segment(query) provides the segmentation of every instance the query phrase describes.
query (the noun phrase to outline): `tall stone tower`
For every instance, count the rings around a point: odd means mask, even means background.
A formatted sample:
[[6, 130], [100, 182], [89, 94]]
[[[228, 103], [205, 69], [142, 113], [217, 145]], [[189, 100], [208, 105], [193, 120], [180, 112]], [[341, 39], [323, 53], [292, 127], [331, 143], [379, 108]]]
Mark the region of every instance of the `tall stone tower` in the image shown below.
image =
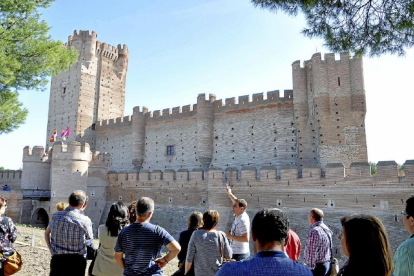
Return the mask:
[[294, 98], [294, 117], [297, 128], [298, 148], [298, 164], [302, 166], [318, 164], [324, 168], [328, 163], [342, 163], [347, 169], [352, 162], [367, 162], [367, 154], [365, 128], [365, 120], [366, 108], [362, 57], [349, 58], [349, 53], [342, 53], [339, 60], [335, 60], [335, 54], [325, 54], [323, 61], [320, 54], [318, 53], [312, 56], [311, 60], [305, 61], [304, 67], [300, 68], [300, 61], [292, 63]]
[[69, 47], [74, 46], [79, 52], [79, 57], [77, 62], [67, 71], [52, 77], [50, 96], [46, 146], [49, 147], [53, 145], [48, 141], [56, 127], [58, 130], [58, 138], [63, 128], [71, 127], [71, 133], [67, 141], [81, 141], [88, 142], [93, 150], [95, 147], [95, 139], [94, 130], [96, 121], [120, 117], [124, 116], [125, 94], [125, 84], [128, 65], [128, 49], [126, 45], [121, 46], [120, 44], [116, 47], [97, 41], [97, 36], [96, 32], [82, 31], [74, 31], [73, 35], [69, 36], [66, 46]]

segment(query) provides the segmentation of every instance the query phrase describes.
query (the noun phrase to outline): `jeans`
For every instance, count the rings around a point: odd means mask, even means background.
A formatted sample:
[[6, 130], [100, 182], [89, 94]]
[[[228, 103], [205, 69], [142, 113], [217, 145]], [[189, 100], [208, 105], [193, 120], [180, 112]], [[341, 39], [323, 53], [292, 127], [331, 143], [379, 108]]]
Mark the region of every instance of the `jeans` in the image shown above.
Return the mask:
[[250, 253], [246, 253], [244, 254], [233, 254], [232, 258], [236, 260], [237, 261], [243, 261], [247, 260], [250, 256]]
[[312, 271], [313, 275], [316, 276], [329, 276], [330, 274], [331, 267], [331, 263], [332, 262], [328, 261], [324, 263], [318, 263]]

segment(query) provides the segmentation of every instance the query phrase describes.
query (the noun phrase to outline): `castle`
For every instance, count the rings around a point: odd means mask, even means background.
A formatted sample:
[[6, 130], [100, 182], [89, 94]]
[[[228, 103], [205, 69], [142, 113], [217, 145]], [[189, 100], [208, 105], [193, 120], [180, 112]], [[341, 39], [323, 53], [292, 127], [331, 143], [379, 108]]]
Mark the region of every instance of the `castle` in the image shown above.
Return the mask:
[[[144, 195], [152, 197], [158, 206], [153, 219], [175, 235], [185, 227], [189, 210], [219, 209], [223, 222], [222, 227], [231, 220], [230, 203], [224, 191], [225, 184], [233, 186], [234, 193], [248, 201], [250, 213], [262, 207], [277, 206], [290, 212], [292, 228], [306, 237], [307, 225], [302, 225], [292, 217], [305, 219], [308, 208], [316, 207], [329, 209], [328, 213], [338, 215], [362, 210], [373, 213], [384, 219], [386, 224], [400, 234], [392, 241], [395, 248], [403, 238], [402, 225], [397, 216], [405, 205], [405, 199], [414, 192], [414, 160], [407, 160], [404, 165], [405, 176], [399, 176], [396, 161], [382, 161], [377, 164], [378, 173], [373, 177], [368, 163], [365, 130], [366, 107], [362, 57], [352, 57], [343, 53], [337, 61], [334, 54], [315, 54], [301, 66], [300, 61], [292, 62], [293, 90], [285, 90], [282, 97], [279, 91], [267, 92], [266, 97], [261, 93], [218, 101], [215, 95], [198, 95], [195, 104], [149, 112], [146, 107], [135, 107], [131, 116], [124, 116], [126, 74], [128, 67], [128, 49], [126, 45], [114, 47], [98, 41], [96, 32], [76, 31], [69, 38], [66, 45], [75, 47], [79, 52], [79, 60], [67, 71], [53, 77], [51, 84], [46, 146], [24, 147], [23, 152], [23, 171], [0, 171], [0, 184], [12, 186], [12, 192], [1, 192], [9, 201], [8, 215], [16, 222], [45, 226], [55, 210], [56, 202], [65, 201], [72, 190], [79, 189], [87, 191], [89, 198], [87, 212], [96, 227], [105, 221], [111, 203], [118, 200], [128, 203]], [[72, 132], [66, 142], [49, 143], [49, 138], [55, 128], [61, 128], [72, 126]], [[332, 224], [337, 223], [337, 217], [332, 215]]]

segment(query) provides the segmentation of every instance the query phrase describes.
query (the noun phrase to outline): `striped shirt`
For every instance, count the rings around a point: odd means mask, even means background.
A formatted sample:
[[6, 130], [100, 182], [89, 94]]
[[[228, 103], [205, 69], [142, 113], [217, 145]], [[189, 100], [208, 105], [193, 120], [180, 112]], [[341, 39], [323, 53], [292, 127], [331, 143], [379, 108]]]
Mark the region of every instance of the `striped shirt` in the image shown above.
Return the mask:
[[[250, 222], [248, 214], [244, 211], [242, 214], [236, 217], [232, 225], [231, 229], [230, 234], [235, 236], [240, 237], [244, 234], [249, 232], [250, 228]], [[249, 242], [239, 242], [232, 240], [230, 240], [230, 244], [232, 248], [233, 252], [233, 254], [244, 254], [249, 253]]]
[[166, 230], [159, 226], [148, 223], [133, 223], [121, 231], [116, 242], [115, 251], [119, 253], [124, 253], [125, 257], [124, 262], [125, 267], [124, 270], [124, 275], [127, 276], [162, 275], [162, 271], [154, 261], [156, 259], [162, 256], [161, 253], [162, 246], [165, 246], [174, 241], [174, 239]]
[[[331, 257], [330, 246], [330, 239], [332, 239], [332, 232], [322, 221], [318, 221], [311, 225], [311, 229], [308, 235], [304, 252], [304, 260], [307, 265], [310, 269], [314, 269], [317, 263], [323, 263], [329, 261]], [[330, 236], [329, 238], [325, 232], [326, 231]], [[322, 228], [323, 227], [325, 231]]]
[[53, 255], [60, 254], [76, 254], [83, 255], [86, 259], [87, 248], [86, 250], [86, 245], [92, 245], [93, 239], [92, 223], [89, 217], [83, 214], [83, 212], [77, 209], [68, 206], [65, 210], [54, 213], [49, 224], [50, 231], [51, 245]]
[[414, 234], [412, 234], [409, 239], [402, 243], [398, 248], [394, 256], [394, 276], [414, 276]]
[[220, 236], [220, 242], [222, 249], [222, 253], [225, 258], [231, 258], [232, 254], [232, 250], [224, 233], [220, 231], [212, 231], [198, 230], [193, 232], [189, 242], [187, 254], [186, 261], [190, 263], [194, 261], [194, 265], [195, 275], [208, 276], [214, 276], [216, 273], [221, 263], [220, 249], [219, 248], [218, 233]]

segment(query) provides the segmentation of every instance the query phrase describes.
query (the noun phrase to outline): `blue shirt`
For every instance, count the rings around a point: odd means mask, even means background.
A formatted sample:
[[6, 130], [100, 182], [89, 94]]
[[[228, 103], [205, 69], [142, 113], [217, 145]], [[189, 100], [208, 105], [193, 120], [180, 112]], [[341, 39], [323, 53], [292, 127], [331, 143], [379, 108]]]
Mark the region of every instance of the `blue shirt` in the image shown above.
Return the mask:
[[227, 263], [217, 272], [216, 276], [266, 276], [270, 275], [275, 276], [311, 276], [313, 275], [309, 268], [288, 258], [284, 252], [278, 251], [262, 251], [257, 254], [257, 256], [249, 260], [241, 262]]
[[148, 223], [134, 223], [123, 229], [118, 236], [117, 242], [114, 250], [119, 253], [121, 252], [125, 254], [124, 265], [125, 265], [124, 272], [124, 276], [134, 276], [138, 275], [142, 276], [147, 275], [162, 275], [162, 271], [154, 261], [156, 259], [161, 256], [161, 247], [164, 246], [175, 240], [166, 230], [159, 226]]
[[92, 223], [89, 217], [85, 216], [82, 211], [68, 206], [65, 210], [54, 213], [50, 222], [49, 225], [50, 230], [51, 246], [53, 254], [78, 254], [83, 255], [86, 259], [86, 244], [91, 245], [93, 241]]
[[394, 276], [414, 276], [414, 234], [412, 235], [411, 235], [409, 239], [402, 243], [398, 248], [394, 256]]

